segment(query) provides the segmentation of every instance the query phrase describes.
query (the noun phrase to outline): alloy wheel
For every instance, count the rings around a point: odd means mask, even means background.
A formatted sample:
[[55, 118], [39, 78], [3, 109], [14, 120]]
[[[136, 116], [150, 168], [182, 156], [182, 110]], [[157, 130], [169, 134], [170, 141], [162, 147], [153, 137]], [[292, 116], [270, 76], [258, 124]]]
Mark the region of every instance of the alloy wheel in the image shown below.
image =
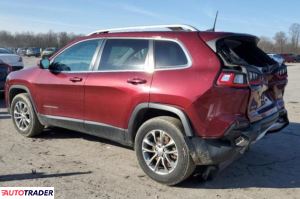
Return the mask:
[[142, 145], [142, 151], [143, 157], [148, 167], [154, 172], [161, 175], [165, 175], [171, 173], [176, 167], [178, 160], [178, 150], [176, 144], [171, 136], [166, 132], [162, 130], [156, 129], [158, 130], [153, 130], [147, 133], [143, 140]]

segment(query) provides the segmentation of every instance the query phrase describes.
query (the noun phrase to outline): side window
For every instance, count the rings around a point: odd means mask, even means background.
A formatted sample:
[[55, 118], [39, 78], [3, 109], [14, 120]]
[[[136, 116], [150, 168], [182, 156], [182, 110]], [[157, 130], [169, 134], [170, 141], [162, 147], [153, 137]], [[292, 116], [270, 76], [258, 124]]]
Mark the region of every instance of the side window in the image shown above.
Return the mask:
[[135, 39], [108, 39], [103, 50], [102, 56], [98, 70], [102, 71], [111, 70], [143, 70], [146, 64], [146, 60], [149, 48], [149, 41], [140, 39], [141, 40]]
[[170, 68], [184, 66], [188, 64], [188, 60], [183, 50], [180, 46], [180, 45], [175, 42], [169, 41], [155, 41], [155, 50], [154, 48], [155, 54], [155, 67], [159, 69], [162, 68]]
[[96, 49], [102, 40], [91, 40], [87, 41], [81, 42], [72, 46], [64, 51], [55, 58], [52, 63], [51, 66], [54, 70], [63, 71], [85, 71], [89, 70], [92, 59], [95, 53]]

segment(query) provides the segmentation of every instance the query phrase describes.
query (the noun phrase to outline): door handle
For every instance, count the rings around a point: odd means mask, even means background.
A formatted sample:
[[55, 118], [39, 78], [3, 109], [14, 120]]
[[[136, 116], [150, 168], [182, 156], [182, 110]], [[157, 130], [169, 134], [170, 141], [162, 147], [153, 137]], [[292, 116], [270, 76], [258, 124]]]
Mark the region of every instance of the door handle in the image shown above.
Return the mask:
[[80, 77], [71, 77], [69, 80], [73, 82], [81, 82], [82, 80], [82, 78]]
[[138, 78], [131, 78], [133, 79], [128, 79], [127, 82], [128, 83], [135, 85], [140, 84], [144, 84], [148, 81], [147, 80]]

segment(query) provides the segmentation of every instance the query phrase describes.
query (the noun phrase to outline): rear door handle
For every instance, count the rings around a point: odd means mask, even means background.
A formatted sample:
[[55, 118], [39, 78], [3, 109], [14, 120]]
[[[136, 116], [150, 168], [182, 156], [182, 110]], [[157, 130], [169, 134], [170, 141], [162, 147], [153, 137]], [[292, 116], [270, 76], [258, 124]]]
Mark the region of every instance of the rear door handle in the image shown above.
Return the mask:
[[69, 80], [73, 82], [81, 82], [82, 80], [82, 78], [80, 77], [71, 77]]
[[131, 78], [133, 79], [128, 79], [127, 82], [128, 83], [135, 85], [140, 84], [144, 84], [148, 81], [147, 80], [138, 78]]

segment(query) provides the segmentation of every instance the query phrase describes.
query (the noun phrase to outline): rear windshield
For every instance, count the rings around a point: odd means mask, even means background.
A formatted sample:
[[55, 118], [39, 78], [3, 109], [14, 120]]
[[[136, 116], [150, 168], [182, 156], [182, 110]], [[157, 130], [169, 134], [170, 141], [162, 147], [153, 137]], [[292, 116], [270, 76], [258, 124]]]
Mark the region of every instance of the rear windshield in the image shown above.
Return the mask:
[[222, 57], [227, 62], [231, 64], [247, 64], [264, 67], [265, 66], [272, 65], [276, 64], [276, 62], [272, 60], [269, 56], [260, 49], [257, 46], [255, 41], [253, 40], [248, 40], [250, 39], [245, 40], [237, 38], [227, 38], [221, 40], [217, 42], [217, 51]]

